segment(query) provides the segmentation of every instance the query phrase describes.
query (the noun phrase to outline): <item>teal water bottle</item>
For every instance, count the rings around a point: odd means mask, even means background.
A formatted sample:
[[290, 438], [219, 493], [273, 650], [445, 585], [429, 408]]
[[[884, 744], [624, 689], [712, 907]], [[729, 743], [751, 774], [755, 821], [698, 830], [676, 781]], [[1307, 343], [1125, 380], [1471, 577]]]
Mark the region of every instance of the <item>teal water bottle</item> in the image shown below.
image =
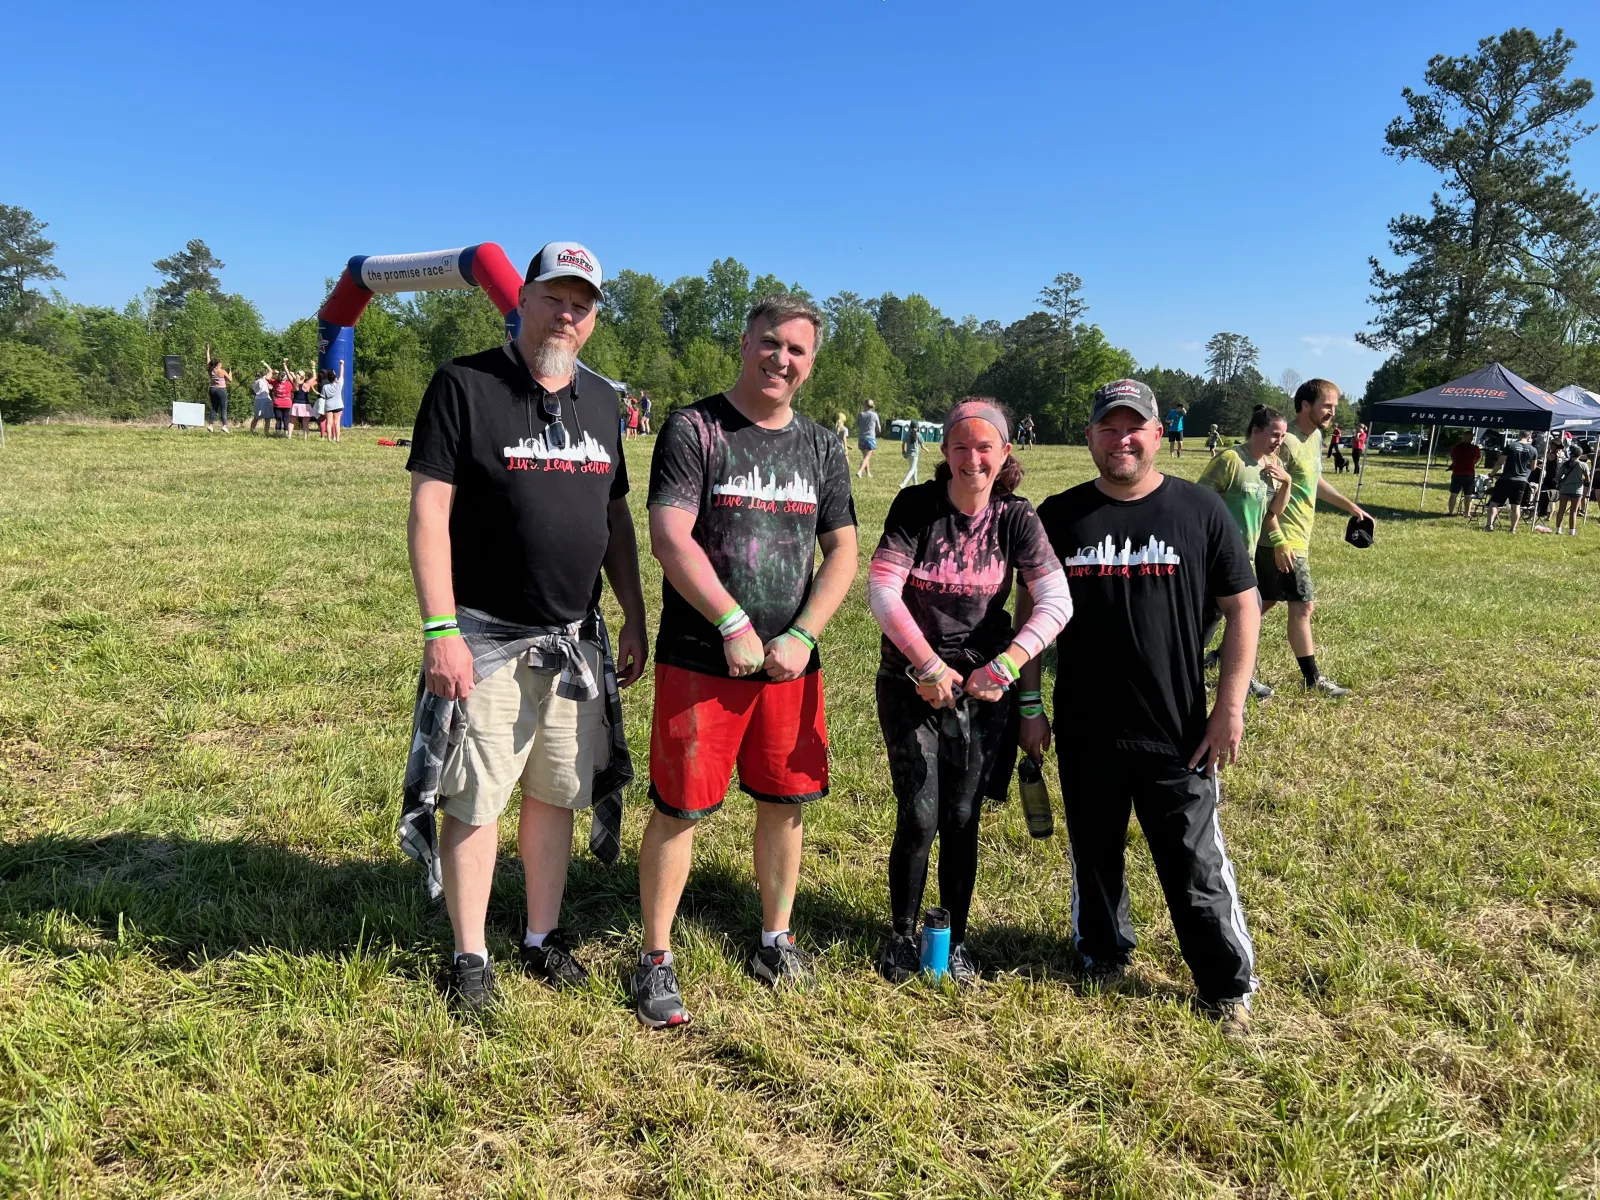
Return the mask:
[[939, 906], [925, 910], [922, 927], [920, 961], [922, 972], [937, 981], [947, 974], [950, 944], [950, 913]]
[[1047, 785], [1043, 777], [1040, 764], [1030, 756], [1025, 755], [1018, 766], [1017, 772], [1022, 806], [1030, 833], [1036, 840], [1053, 836], [1053, 814]]

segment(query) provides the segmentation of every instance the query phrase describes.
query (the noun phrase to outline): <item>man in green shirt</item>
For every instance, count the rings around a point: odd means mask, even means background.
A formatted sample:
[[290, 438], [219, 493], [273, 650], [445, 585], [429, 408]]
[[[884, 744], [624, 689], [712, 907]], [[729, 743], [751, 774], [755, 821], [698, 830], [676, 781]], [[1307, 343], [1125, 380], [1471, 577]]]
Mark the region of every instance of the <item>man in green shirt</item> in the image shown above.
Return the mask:
[[1288, 639], [1302, 672], [1305, 689], [1335, 698], [1349, 695], [1351, 690], [1322, 675], [1316, 662], [1311, 620], [1315, 605], [1308, 556], [1318, 498], [1350, 514], [1371, 520], [1370, 515], [1335, 489], [1322, 476], [1324, 432], [1330, 425], [1339, 400], [1338, 387], [1324, 379], [1312, 379], [1302, 384], [1294, 394], [1295, 413], [1278, 453], [1290, 476], [1290, 495], [1276, 528], [1267, 530], [1267, 539], [1256, 548], [1256, 572], [1263, 599], [1263, 614], [1280, 601], [1288, 603]]
[[[1259, 405], [1252, 415], [1244, 445], [1224, 449], [1210, 460], [1197, 483], [1218, 492], [1241, 534], [1248, 554], [1254, 554], [1265, 521], [1274, 530], [1288, 500], [1291, 477], [1275, 456], [1287, 430], [1287, 420], [1274, 408]], [[1252, 675], [1248, 691], [1259, 700], [1269, 699], [1275, 691]], [[1220, 610], [1210, 614], [1201, 642], [1209, 646], [1221, 617]], [[1207, 666], [1213, 660], [1208, 653]]]

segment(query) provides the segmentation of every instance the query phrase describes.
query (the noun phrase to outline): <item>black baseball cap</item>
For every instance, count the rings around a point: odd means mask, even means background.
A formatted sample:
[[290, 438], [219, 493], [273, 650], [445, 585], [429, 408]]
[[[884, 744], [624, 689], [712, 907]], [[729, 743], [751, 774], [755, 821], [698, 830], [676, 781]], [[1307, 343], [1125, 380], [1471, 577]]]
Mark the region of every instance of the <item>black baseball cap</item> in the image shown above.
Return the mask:
[[1100, 421], [1112, 410], [1119, 407], [1126, 407], [1138, 413], [1147, 420], [1159, 420], [1156, 397], [1151, 389], [1139, 380], [1121, 379], [1104, 385], [1094, 392], [1089, 424], [1093, 425]]
[[1349, 544], [1358, 548], [1368, 548], [1373, 545], [1375, 538], [1375, 524], [1372, 518], [1352, 515], [1348, 521], [1344, 537]]

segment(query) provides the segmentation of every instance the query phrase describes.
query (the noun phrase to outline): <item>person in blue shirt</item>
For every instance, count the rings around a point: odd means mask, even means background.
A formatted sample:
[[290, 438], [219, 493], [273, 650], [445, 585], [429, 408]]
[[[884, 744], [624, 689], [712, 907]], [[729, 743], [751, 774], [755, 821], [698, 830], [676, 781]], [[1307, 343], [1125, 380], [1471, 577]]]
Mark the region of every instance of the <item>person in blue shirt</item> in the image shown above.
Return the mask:
[[1164, 421], [1166, 428], [1170, 452], [1181, 459], [1183, 436], [1183, 428], [1186, 408], [1179, 404], [1166, 412]]

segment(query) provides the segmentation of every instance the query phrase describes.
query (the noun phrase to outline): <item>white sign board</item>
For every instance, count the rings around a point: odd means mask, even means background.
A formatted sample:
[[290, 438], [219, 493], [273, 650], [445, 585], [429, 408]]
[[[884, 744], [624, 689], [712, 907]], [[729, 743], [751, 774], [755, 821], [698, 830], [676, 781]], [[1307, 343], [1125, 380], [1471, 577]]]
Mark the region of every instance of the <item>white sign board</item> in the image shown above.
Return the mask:
[[372, 292], [388, 293], [448, 289], [466, 289], [472, 286], [460, 272], [460, 256], [464, 248], [408, 254], [368, 256], [361, 266], [361, 283]]
[[180, 402], [173, 402], [171, 423], [175, 426], [203, 427], [206, 423], [206, 405], [202, 403]]

